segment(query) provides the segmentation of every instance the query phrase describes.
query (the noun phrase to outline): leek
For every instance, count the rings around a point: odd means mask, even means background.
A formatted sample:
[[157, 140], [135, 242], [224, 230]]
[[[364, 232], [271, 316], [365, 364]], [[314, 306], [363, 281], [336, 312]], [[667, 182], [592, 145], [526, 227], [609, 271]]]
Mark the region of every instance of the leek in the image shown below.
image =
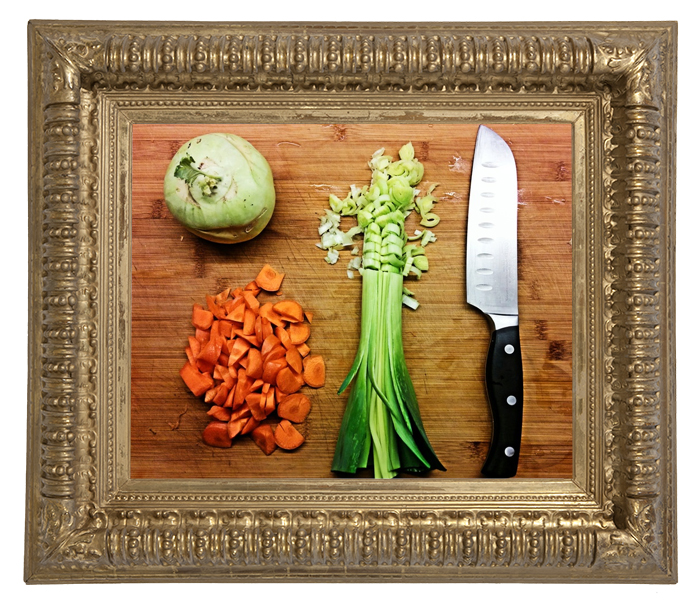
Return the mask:
[[[399, 472], [420, 473], [435, 469], [445, 470], [434, 452], [422, 423], [415, 391], [405, 361], [402, 337], [402, 311], [404, 305], [415, 310], [419, 304], [413, 293], [404, 288], [404, 278], [413, 275], [419, 278], [429, 267], [424, 247], [437, 239], [430, 230], [417, 231], [409, 242], [405, 229], [405, 219], [414, 211], [420, 215], [422, 225], [433, 228], [440, 219], [432, 210], [436, 200], [432, 195], [433, 185], [425, 196], [419, 197], [416, 187], [423, 177], [424, 167], [415, 157], [411, 143], [402, 147], [395, 162], [380, 149], [370, 159], [371, 183], [363, 188], [352, 186], [345, 200], [331, 194], [329, 201], [331, 208], [321, 222], [322, 249], [329, 250], [325, 260], [335, 264], [339, 250], [354, 244], [354, 237], [363, 235], [361, 258], [355, 258], [348, 265], [348, 277], [357, 269], [362, 275], [362, 299], [360, 339], [354, 362], [338, 392], [342, 393], [352, 384], [340, 430], [332, 466], [334, 472], [353, 474], [372, 465], [375, 478], [394, 478]], [[357, 226], [344, 233], [339, 227], [342, 216], [356, 216]], [[359, 254], [359, 247], [352, 250]]]

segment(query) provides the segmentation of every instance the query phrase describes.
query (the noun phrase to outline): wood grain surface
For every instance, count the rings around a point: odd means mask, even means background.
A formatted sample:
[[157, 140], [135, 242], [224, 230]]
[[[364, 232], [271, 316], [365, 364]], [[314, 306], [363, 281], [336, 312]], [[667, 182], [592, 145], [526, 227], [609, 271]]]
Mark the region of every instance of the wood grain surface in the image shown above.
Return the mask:
[[[396, 158], [400, 147], [410, 140], [425, 168], [424, 185], [438, 182], [436, 211], [443, 219], [434, 230], [439, 240], [428, 248], [430, 271], [409, 285], [422, 305], [415, 311], [403, 310], [403, 330], [406, 360], [415, 386], [426, 431], [447, 471], [429, 473], [432, 478], [478, 478], [491, 437], [491, 422], [483, 378], [490, 330], [484, 317], [465, 303], [465, 239], [470, 170], [478, 124], [319, 124], [133, 125], [132, 235], [131, 478], [332, 478], [330, 467], [347, 396], [336, 394], [354, 356], [359, 337], [361, 281], [346, 276], [347, 252], [335, 266], [328, 265], [317, 246], [319, 217], [324, 213], [330, 192], [345, 197], [351, 184], [363, 185], [371, 178], [367, 160], [380, 146]], [[314, 406], [302, 429], [307, 441], [293, 453], [279, 450], [267, 457], [247, 436], [236, 440], [231, 450], [205, 446], [200, 435], [208, 420], [205, 404], [186, 390], [178, 372], [184, 361], [192, 304], [227, 287], [243, 286], [253, 279], [265, 262], [287, 274], [281, 291], [314, 312], [310, 349], [326, 358], [328, 380], [322, 389], [303, 388]], [[571, 126], [566, 124], [492, 124], [492, 128], [511, 145], [519, 172], [519, 299], [525, 385], [523, 442], [518, 478], [572, 478], [572, 283]], [[269, 160], [275, 180], [277, 200], [274, 216], [264, 233], [250, 242], [231, 246], [209, 243], [190, 234], [171, 217], [163, 198], [163, 177], [171, 157], [187, 139], [209, 132], [232, 132], [246, 138]]]

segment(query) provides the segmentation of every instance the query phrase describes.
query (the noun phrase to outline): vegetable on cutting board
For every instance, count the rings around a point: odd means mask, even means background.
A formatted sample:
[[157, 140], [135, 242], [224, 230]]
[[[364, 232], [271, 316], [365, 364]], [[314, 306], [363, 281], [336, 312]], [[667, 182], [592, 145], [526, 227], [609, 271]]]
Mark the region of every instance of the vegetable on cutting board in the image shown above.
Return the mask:
[[[352, 383], [331, 468], [334, 472], [355, 473], [359, 469], [368, 467], [371, 455], [375, 478], [393, 478], [400, 472], [419, 473], [434, 469], [445, 470], [434, 452], [422, 423], [416, 395], [404, 357], [402, 334], [402, 311], [404, 305], [416, 309], [419, 303], [404, 286], [404, 278], [411, 276], [420, 277], [429, 267], [424, 248], [436, 238], [430, 229], [438, 224], [440, 217], [432, 211], [436, 200], [432, 194], [435, 184], [419, 197], [417, 187], [424, 175], [423, 165], [415, 158], [413, 146], [409, 143], [401, 148], [396, 162], [379, 149], [369, 162], [372, 173], [370, 185], [359, 188], [353, 185], [345, 200], [331, 194], [329, 207], [319, 226], [321, 241], [318, 246], [328, 252], [325, 259], [332, 264], [337, 263], [342, 249], [353, 247], [354, 257], [347, 266], [350, 277], [356, 269], [362, 275], [361, 331], [356, 356], [349, 372], [338, 392], [342, 393]], [[409, 237], [406, 233], [405, 220], [414, 210], [419, 216], [422, 227]], [[343, 216], [354, 216], [358, 224], [343, 233], [340, 224]], [[361, 258], [354, 238], [363, 236]]]
[[180, 370], [180, 375], [187, 388], [196, 396], [204, 399], [211, 420], [202, 433], [203, 442], [213, 447], [231, 448], [236, 437], [249, 435], [265, 454], [270, 455], [277, 447], [287, 450], [295, 450], [305, 442], [305, 435], [295, 426], [305, 422], [311, 410], [311, 399], [301, 391], [304, 386], [319, 388], [325, 385], [325, 363], [322, 355], [312, 354], [307, 342], [311, 333], [308, 319], [313, 316], [297, 302], [288, 298], [275, 302], [261, 302], [265, 293], [277, 293], [285, 276], [266, 264], [256, 278], [243, 288], [227, 289], [217, 294], [205, 296], [206, 308], [199, 303], [193, 304], [191, 322], [195, 333], [189, 337], [185, 351], [187, 359]]
[[164, 177], [164, 194], [167, 207], [175, 218], [193, 234], [210, 241], [229, 244], [244, 242], [257, 236], [266, 227], [272, 216], [275, 206], [275, 190], [272, 172], [266, 159], [250, 142], [234, 134], [222, 133], [208, 133], [192, 139], [182, 145], [170, 162]]

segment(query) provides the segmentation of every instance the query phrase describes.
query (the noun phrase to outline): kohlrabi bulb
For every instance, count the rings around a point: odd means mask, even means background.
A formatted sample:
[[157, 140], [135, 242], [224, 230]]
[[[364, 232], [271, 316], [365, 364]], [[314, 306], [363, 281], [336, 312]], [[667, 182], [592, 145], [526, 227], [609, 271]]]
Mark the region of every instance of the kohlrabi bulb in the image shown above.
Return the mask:
[[195, 235], [214, 242], [231, 244], [250, 240], [259, 234], [270, 221], [275, 205], [275, 192], [272, 172], [266, 159], [246, 140], [236, 135], [223, 133], [210, 133], [191, 139], [180, 148], [171, 161], [164, 179], [164, 194], [167, 206], [174, 217]]

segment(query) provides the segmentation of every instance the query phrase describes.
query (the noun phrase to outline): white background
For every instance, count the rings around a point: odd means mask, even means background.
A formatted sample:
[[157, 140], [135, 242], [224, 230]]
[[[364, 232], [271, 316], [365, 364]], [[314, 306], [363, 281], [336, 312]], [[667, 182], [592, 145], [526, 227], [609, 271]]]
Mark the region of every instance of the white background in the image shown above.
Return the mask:
[[[691, 383], [699, 375], [692, 365], [700, 359], [694, 349], [698, 339], [697, 290], [698, 262], [698, 121], [698, 11], [689, 0], [583, 1], [504, 2], [348, 0], [341, 1], [265, 0], [254, 2], [207, 0], [170, 0], [160, 3], [118, 1], [18, 2], [10, 0], [3, 11], [5, 33], [2, 93], [2, 128], [6, 141], [2, 155], [0, 217], [4, 217], [2, 239], [3, 317], [6, 321], [1, 348], [3, 385], [9, 390], [0, 401], [5, 428], [2, 451], [0, 575], [3, 605], [14, 606], [44, 602], [52, 606], [87, 605], [104, 607], [165, 605], [169, 606], [252, 605], [289, 608], [332, 605], [376, 606], [426, 606], [437, 602], [460, 606], [495, 605], [502, 608], [519, 605], [560, 606], [636, 605], [681, 607], [699, 604], [692, 588], [698, 588], [698, 526], [693, 524], [699, 504], [693, 508], [698, 479], [696, 447], [700, 400]], [[191, 584], [26, 586], [23, 581], [23, 558], [26, 432], [27, 281], [27, 23], [29, 19], [195, 21], [380, 21], [484, 22], [489, 21], [679, 21], [679, 77], [677, 185], [677, 406], [680, 583], [674, 586], [642, 585], [516, 585], [355, 584], [197, 585]]]

